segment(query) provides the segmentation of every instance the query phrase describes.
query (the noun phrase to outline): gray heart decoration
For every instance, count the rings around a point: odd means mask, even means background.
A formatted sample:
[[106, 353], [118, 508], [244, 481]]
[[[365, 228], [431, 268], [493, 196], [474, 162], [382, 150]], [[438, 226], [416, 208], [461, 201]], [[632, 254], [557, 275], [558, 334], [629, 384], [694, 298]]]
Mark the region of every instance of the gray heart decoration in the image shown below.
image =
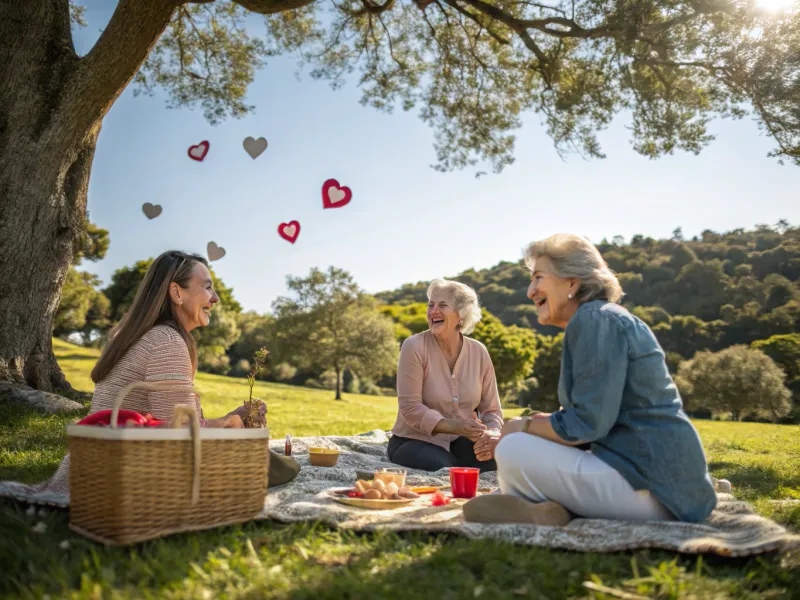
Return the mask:
[[162, 207], [159, 205], [154, 205], [148, 202], [148, 203], [143, 204], [142, 209], [147, 218], [151, 220], [159, 216], [162, 212]]
[[223, 247], [219, 247], [216, 243], [212, 241], [207, 244], [207, 254], [210, 261], [215, 261], [220, 259], [224, 257], [226, 253], [225, 249]]
[[265, 151], [268, 145], [267, 140], [263, 137], [258, 138], [257, 140], [249, 136], [243, 141], [243, 146], [247, 153], [254, 159], [255, 159]]

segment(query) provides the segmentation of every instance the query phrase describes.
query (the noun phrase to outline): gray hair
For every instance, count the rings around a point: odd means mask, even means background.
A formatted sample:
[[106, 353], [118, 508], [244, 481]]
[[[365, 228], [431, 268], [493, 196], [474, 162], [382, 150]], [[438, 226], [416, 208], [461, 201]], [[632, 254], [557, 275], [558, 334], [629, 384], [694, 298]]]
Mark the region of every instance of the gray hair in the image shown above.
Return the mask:
[[561, 278], [573, 278], [580, 280], [580, 286], [575, 298], [581, 303], [597, 299], [604, 299], [618, 304], [623, 295], [623, 290], [614, 272], [610, 269], [598, 250], [588, 239], [574, 234], [561, 233], [553, 235], [543, 240], [531, 243], [524, 251], [525, 264], [533, 271], [536, 260], [541, 257], [547, 257], [551, 262], [554, 275]]
[[459, 331], [466, 336], [473, 331], [475, 326], [481, 319], [481, 313], [478, 296], [474, 289], [462, 283], [456, 281], [443, 279], [436, 279], [431, 282], [427, 291], [428, 300], [430, 300], [431, 296], [438, 291], [448, 294], [452, 300], [453, 306], [458, 313], [462, 321], [459, 327]]

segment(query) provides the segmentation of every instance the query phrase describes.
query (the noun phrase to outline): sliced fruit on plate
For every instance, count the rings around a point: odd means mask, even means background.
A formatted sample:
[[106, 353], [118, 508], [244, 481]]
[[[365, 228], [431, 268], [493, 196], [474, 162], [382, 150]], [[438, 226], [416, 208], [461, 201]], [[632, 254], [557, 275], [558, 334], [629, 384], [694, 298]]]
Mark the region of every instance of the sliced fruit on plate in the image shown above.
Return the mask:
[[423, 486], [419, 487], [414, 487], [408, 488], [413, 492], [417, 494], [424, 494], [433, 493], [439, 490], [440, 488], [433, 486]]

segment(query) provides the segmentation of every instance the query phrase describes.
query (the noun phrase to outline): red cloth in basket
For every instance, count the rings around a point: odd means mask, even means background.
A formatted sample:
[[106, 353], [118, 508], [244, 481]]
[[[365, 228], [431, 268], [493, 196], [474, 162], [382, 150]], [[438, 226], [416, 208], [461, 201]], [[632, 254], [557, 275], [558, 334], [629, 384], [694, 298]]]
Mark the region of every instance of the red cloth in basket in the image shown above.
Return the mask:
[[[167, 421], [156, 420], [149, 412], [143, 415], [135, 411], [130, 410], [120, 409], [118, 413], [117, 426], [124, 426], [130, 422], [135, 425], [146, 427], [155, 427], [170, 423]], [[111, 420], [112, 410], [103, 410], [89, 415], [76, 424], [80, 425], [110, 426]]]

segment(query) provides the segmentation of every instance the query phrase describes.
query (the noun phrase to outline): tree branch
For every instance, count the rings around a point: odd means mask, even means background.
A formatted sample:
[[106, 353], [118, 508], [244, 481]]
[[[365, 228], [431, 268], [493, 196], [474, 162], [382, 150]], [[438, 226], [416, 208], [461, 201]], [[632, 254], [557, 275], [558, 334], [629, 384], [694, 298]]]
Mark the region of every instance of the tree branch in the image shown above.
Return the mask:
[[453, 2], [445, 0], [446, 3], [463, 15], [467, 17], [483, 28], [499, 43], [505, 45], [509, 45], [510, 41], [504, 38], [499, 34], [480, 22], [474, 14], [459, 6], [457, 2]]
[[[388, 42], [388, 46], [391, 58], [401, 69], [406, 69], [407, 65], [395, 57], [394, 45], [388, 28], [384, 22], [381, 14], [378, 12], [377, 17], [386, 35]], [[392, 2], [395, 0], [390, 0], [388, 1]]]
[[515, 2], [511, 2], [510, 4], [522, 4], [535, 7], [540, 8], [544, 10], [551, 10], [563, 14], [566, 18], [566, 12], [562, 9], [552, 6], [535, 2], [532, 2], [524, 0], [520, 0]]
[[302, 8], [315, 2], [317, 0], [233, 0], [233, 2], [253, 12], [264, 15], [268, 15], [296, 9]]
[[[463, 2], [492, 18], [505, 24], [518, 34], [526, 29], [535, 29], [552, 36], [557, 37], [585, 38], [610, 37], [623, 33], [625, 29], [621, 26], [613, 26], [608, 25], [591, 29], [585, 29], [577, 24], [574, 20], [563, 17], [550, 17], [542, 19], [519, 19], [497, 7], [481, 0], [447, 0], [449, 4], [454, 5], [459, 1]], [[566, 30], [558, 29], [551, 29], [550, 25], [559, 25], [567, 28]], [[536, 43], [532, 45], [523, 38], [523, 42], [532, 50]], [[528, 35], [530, 42], [534, 41]]]
[[378, 15], [394, 7], [395, 0], [387, 0], [382, 5], [377, 3], [373, 0], [361, 0], [364, 7], [360, 13], [366, 13]]
[[83, 123], [75, 123], [85, 129], [103, 116], [133, 77], [167, 26], [174, 11], [179, 4], [178, 0], [120, 0], [110, 21], [93, 48], [79, 63], [76, 70], [73, 102]]
[[757, 96], [754, 90], [749, 89], [735, 80], [735, 71], [734, 67], [713, 65], [699, 61], [689, 61], [681, 62], [650, 59], [641, 62], [649, 66], [656, 65], [674, 68], [693, 67], [705, 70], [711, 75], [716, 77], [731, 90], [748, 98], [759, 115], [767, 130], [779, 146], [781, 154], [795, 159], [800, 158], [800, 149], [788, 147], [781, 139], [779, 132], [775, 127], [771, 116], [768, 110]]
[[649, 34], [655, 34], [657, 35], [672, 28], [672, 27], [690, 22], [699, 16], [699, 13], [695, 12], [676, 16], [663, 22], [644, 26], [642, 28], [642, 33]]

